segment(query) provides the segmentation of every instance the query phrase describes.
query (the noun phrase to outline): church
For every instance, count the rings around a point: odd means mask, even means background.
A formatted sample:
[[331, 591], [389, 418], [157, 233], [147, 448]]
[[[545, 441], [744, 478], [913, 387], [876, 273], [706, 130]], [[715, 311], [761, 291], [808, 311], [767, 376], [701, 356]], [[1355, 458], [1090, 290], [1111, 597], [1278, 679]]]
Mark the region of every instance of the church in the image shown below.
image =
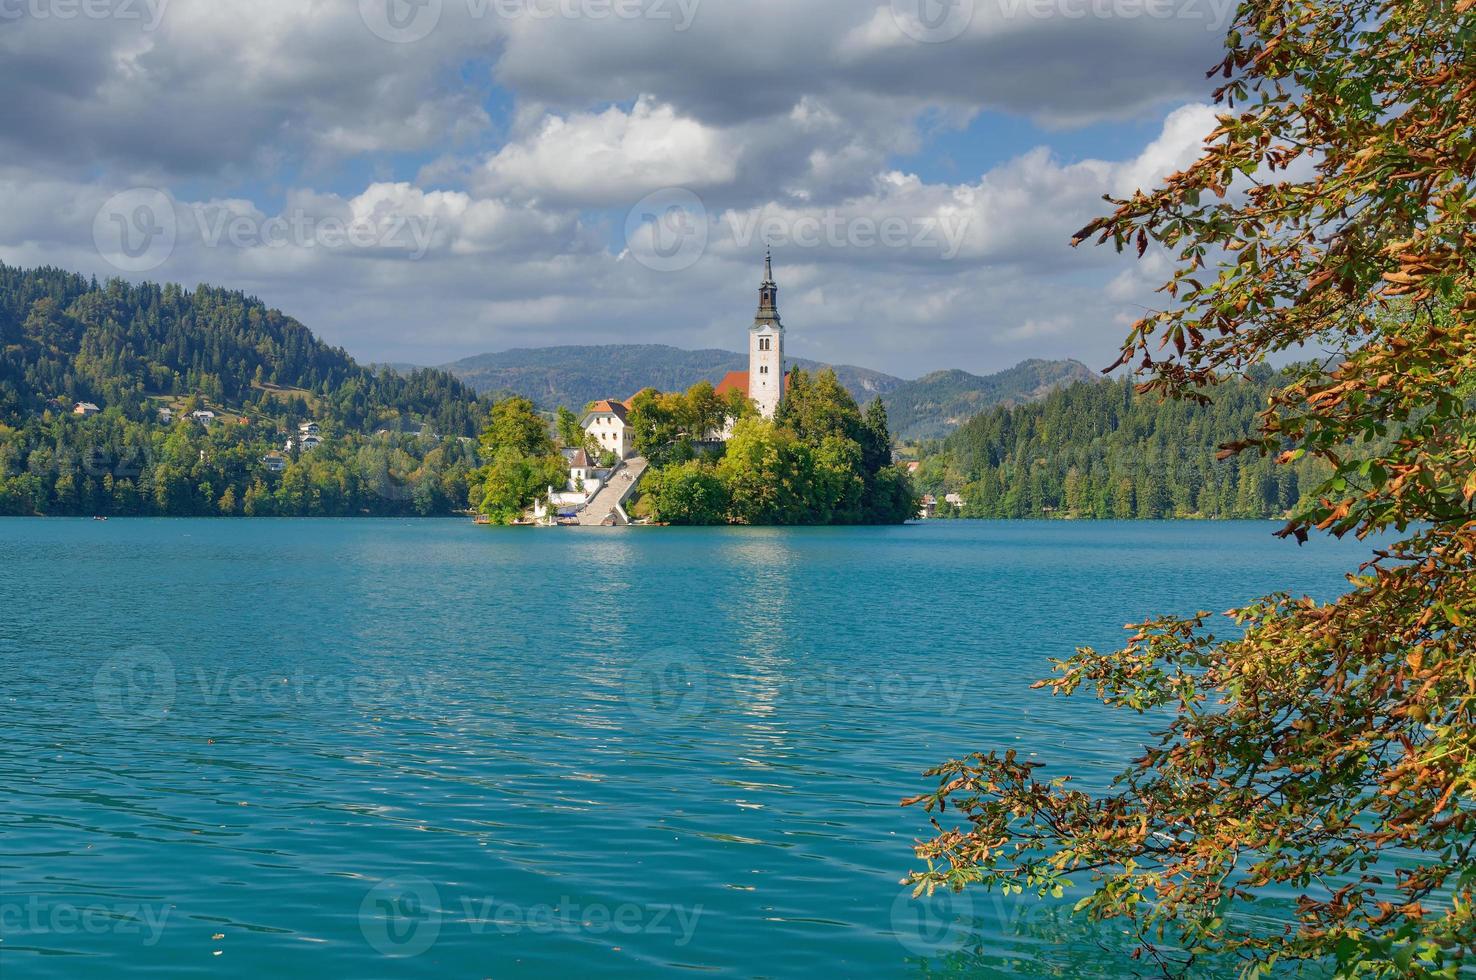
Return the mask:
[[755, 403], [763, 417], [773, 419], [783, 398], [787, 384], [784, 356], [784, 329], [777, 306], [778, 288], [773, 275], [771, 253], [766, 250], [764, 279], [760, 287], [759, 307], [749, 333], [749, 370], [729, 372], [716, 388], [717, 394], [726, 395], [732, 391], [740, 391]]
[[[729, 371], [715, 389], [720, 397], [737, 390], [753, 401], [763, 417], [774, 418], [784, 397], [788, 382], [784, 356], [784, 329], [778, 309], [778, 288], [774, 279], [771, 252], [766, 250], [763, 281], [759, 288], [759, 306], [748, 336], [749, 371]], [[611, 399], [592, 404], [580, 424], [602, 449], [621, 459], [629, 457], [633, 451], [634, 439], [628, 416], [634, 400], [634, 396], [622, 402]]]

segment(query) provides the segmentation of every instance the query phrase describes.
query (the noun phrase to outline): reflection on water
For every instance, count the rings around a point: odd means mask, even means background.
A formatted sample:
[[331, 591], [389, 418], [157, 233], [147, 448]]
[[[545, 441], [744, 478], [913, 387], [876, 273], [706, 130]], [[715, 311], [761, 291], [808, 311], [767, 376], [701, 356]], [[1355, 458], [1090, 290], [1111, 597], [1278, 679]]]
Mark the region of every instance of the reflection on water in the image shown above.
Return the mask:
[[0, 721], [0, 964], [5, 978], [102, 975], [520, 976], [701, 970], [743, 976], [1117, 976], [1128, 970], [1120, 929], [1088, 926], [1064, 914], [1075, 896], [1044, 905], [977, 892], [914, 903], [899, 884], [926, 819], [896, 802], [926, 787], [921, 770], [968, 750], [1011, 746], [1088, 785], [1105, 785], [1142, 743], [1145, 721], [1030, 691], [1051, 656], [1120, 639], [1117, 625], [1149, 612], [1220, 608], [1279, 587], [1331, 595], [1367, 545], [1284, 546], [1265, 524], [941, 524], [897, 529], [500, 531], [452, 521], [0, 521]]

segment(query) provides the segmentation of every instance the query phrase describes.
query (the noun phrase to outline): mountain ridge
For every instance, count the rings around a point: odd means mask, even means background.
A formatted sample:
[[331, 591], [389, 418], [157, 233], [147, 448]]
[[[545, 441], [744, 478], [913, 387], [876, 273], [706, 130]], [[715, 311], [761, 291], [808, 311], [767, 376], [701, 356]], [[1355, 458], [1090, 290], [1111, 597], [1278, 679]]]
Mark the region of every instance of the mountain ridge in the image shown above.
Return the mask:
[[[705, 379], [716, 384], [727, 372], [747, 369], [747, 354], [715, 348], [689, 350], [664, 344], [527, 346], [476, 355], [438, 366], [484, 395], [520, 394], [547, 411], [563, 405], [577, 410], [595, 399], [627, 396], [647, 387], [681, 391]], [[939, 370], [911, 380], [863, 367], [796, 358], [789, 363], [811, 372], [832, 366], [843, 386], [862, 404], [880, 395], [891, 417], [893, 434], [905, 441], [943, 437], [978, 412], [999, 405], [1015, 405], [1039, 399], [1066, 383], [1097, 379], [1099, 375], [1077, 360], [1030, 359], [999, 372], [981, 376], [957, 369]]]

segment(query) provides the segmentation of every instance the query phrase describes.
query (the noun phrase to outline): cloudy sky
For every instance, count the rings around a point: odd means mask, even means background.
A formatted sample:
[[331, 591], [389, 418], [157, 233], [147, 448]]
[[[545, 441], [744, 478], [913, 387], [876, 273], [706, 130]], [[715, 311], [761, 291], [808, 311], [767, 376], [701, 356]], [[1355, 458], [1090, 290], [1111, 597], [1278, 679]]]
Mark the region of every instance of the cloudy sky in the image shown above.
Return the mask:
[[1164, 271], [1103, 249], [1070, 249], [1069, 234], [1102, 211], [1102, 194], [1125, 195], [1188, 163], [1213, 124], [1204, 72], [1218, 58], [1231, 0], [572, 0], [0, 0], [0, 261], [63, 266], [90, 274], [240, 287], [291, 314], [362, 359], [436, 364], [483, 351], [561, 344], [646, 342], [743, 349], [766, 241], [772, 244], [792, 353], [913, 376], [942, 367], [994, 371], [1031, 356], [1075, 356], [1102, 367]]

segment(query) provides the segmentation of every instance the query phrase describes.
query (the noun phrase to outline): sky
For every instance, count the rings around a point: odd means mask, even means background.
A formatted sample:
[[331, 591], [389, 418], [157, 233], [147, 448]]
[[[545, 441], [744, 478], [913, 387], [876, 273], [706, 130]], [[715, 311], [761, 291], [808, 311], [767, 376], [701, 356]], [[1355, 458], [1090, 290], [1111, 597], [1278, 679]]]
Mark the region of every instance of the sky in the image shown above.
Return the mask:
[[987, 373], [1032, 357], [1073, 357], [1102, 368], [1166, 275], [1165, 259], [1069, 245], [1071, 233], [1110, 208], [1102, 197], [1130, 195], [1193, 161], [1215, 123], [1206, 71], [1219, 60], [1233, 0], [344, 0], [0, 0], [0, 262], [58, 266], [95, 276], [238, 288], [293, 316], [361, 360], [440, 364], [481, 352], [567, 344], [652, 343], [745, 350], [766, 246], [772, 247], [789, 354], [912, 377], [947, 367]]

